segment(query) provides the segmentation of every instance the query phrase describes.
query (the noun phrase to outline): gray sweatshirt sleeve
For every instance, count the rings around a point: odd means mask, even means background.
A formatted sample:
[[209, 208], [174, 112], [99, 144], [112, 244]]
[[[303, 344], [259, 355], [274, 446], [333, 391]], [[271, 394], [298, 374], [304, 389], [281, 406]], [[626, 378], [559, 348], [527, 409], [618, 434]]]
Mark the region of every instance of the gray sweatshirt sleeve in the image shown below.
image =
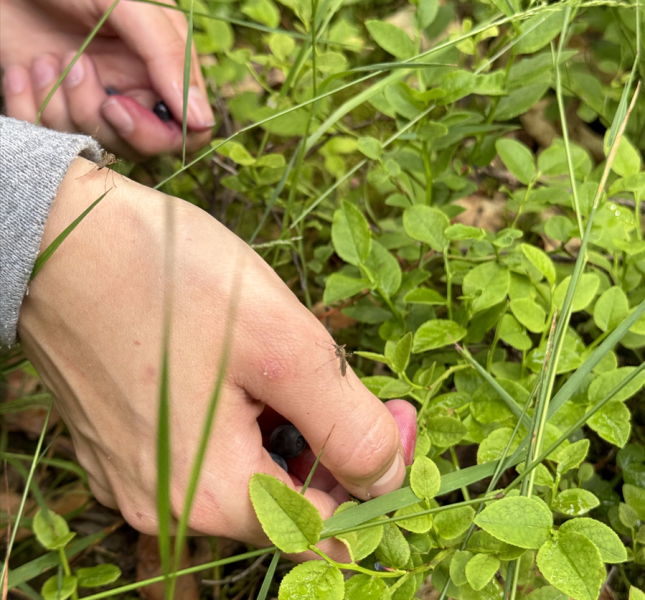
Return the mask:
[[39, 247], [50, 208], [67, 171], [74, 159], [79, 155], [97, 162], [103, 153], [97, 142], [89, 136], [60, 133], [6, 117], [0, 116], [0, 346], [14, 344], [20, 307], [27, 290], [30, 275], [39, 252]]

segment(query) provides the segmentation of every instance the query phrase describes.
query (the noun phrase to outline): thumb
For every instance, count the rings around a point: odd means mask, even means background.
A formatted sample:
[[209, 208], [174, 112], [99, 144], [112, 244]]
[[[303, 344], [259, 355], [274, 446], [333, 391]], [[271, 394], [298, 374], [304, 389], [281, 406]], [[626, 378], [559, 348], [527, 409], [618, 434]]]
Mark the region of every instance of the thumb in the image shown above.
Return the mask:
[[[183, 28], [179, 31], [177, 25], [178, 17], [174, 14], [172, 21], [166, 13], [173, 9], [166, 9], [156, 6], [148, 6], [137, 3], [121, 3], [110, 17], [110, 23], [124, 41], [145, 63], [154, 88], [164, 101], [177, 121], [182, 121], [183, 109], [183, 80], [187, 23], [183, 18]], [[204, 81], [199, 70], [194, 51], [190, 77], [187, 112], [187, 124], [190, 129], [200, 131], [206, 130], [214, 125], [213, 113], [207, 99]]]
[[[358, 498], [367, 499], [398, 489], [404, 480], [406, 459], [410, 456], [410, 418], [415, 409], [396, 404], [390, 410], [364, 386], [351, 369], [347, 368], [345, 378], [341, 375], [333, 346], [328, 346], [329, 335], [316, 319], [301, 305], [294, 303], [283, 322], [274, 314], [260, 323], [256, 322], [250, 335], [258, 342], [240, 358], [245, 364], [244, 388], [253, 398], [263, 401], [295, 425], [305, 437], [315, 455], [326, 445], [321, 461], [344, 488]], [[402, 446], [397, 420], [408, 424], [404, 426], [407, 449]]]

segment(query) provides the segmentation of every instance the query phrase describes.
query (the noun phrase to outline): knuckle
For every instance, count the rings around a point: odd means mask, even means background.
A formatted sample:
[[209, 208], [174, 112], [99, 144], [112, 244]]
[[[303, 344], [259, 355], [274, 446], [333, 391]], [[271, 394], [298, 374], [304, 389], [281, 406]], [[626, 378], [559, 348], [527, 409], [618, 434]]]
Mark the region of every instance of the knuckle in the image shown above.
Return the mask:
[[398, 448], [399, 442], [399, 437], [396, 423], [387, 414], [383, 414], [370, 424], [366, 432], [357, 439], [353, 438], [352, 443], [345, 445], [346, 451], [345, 455], [341, 461], [341, 467], [349, 477], [369, 481], [379, 477], [390, 463]]

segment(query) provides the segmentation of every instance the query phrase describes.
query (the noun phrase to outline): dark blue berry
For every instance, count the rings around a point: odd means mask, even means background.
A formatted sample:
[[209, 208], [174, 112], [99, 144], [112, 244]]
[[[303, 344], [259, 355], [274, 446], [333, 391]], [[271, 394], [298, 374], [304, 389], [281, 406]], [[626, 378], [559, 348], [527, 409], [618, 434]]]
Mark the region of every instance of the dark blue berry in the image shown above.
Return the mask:
[[282, 457], [274, 453], [270, 452], [269, 454], [275, 463], [288, 473], [288, 466], [286, 460]]
[[376, 561], [375, 560], [374, 566], [374, 570], [377, 571], [385, 571], [388, 570], [379, 563], [381, 562]]
[[294, 425], [281, 425], [272, 432], [270, 439], [270, 452], [277, 454], [286, 459], [296, 458], [302, 453], [306, 446], [306, 441], [302, 435]]
[[118, 93], [118, 91], [113, 87], [107, 87], [106, 86], [105, 91], [108, 96], [117, 95]]
[[163, 101], [159, 101], [153, 106], [153, 111], [155, 114], [161, 121], [166, 122], [170, 121], [173, 118], [168, 108]]

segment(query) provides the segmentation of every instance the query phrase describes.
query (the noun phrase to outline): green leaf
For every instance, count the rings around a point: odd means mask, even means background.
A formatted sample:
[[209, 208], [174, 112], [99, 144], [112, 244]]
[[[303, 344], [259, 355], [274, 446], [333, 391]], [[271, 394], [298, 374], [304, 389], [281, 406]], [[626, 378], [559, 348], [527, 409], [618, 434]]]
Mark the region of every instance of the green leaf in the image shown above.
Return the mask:
[[410, 479], [410, 484], [415, 495], [422, 499], [430, 500], [438, 493], [441, 482], [441, 476], [437, 467], [433, 461], [427, 457], [422, 456], [415, 459], [411, 468]]
[[387, 586], [382, 579], [363, 574], [355, 575], [345, 582], [345, 595], [344, 600], [383, 600], [388, 597], [387, 590]]
[[373, 137], [367, 136], [363, 137], [360, 137], [357, 142], [358, 150], [362, 153], [367, 157], [373, 160], [380, 160], [382, 153], [382, 146], [380, 141]]
[[438, 513], [434, 514], [434, 523], [437, 530], [444, 539], [452, 539], [457, 538], [463, 534], [471, 525], [475, 515], [475, 511], [469, 506], [463, 506], [441, 511]]
[[376, 20], [368, 20], [365, 24], [370, 34], [377, 44], [387, 52], [400, 59], [404, 59], [412, 57], [415, 53], [415, 46], [413, 41], [404, 31], [392, 24]]
[[426, 288], [417, 288], [408, 292], [404, 297], [404, 302], [409, 303], [436, 305], [446, 305], [446, 299], [441, 296], [437, 291]]
[[77, 588], [77, 578], [74, 576], [62, 576], [59, 590], [59, 577], [55, 575], [46, 580], [41, 589], [41, 594], [45, 600], [65, 600], [73, 595]]
[[[590, 305], [597, 292], [600, 282], [600, 278], [595, 273], [583, 273], [578, 281], [572, 302], [572, 312], [577, 312], [585, 309]], [[568, 276], [561, 282], [557, 286], [554, 292], [554, 305], [561, 311], [569, 284], [572, 276]]]
[[104, 586], [114, 582], [121, 576], [121, 571], [118, 566], [111, 564], [100, 564], [93, 567], [85, 568], [81, 568], [76, 571], [76, 575], [78, 580], [78, 586], [87, 588]]
[[273, 55], [280, 60], [286, 60], [294, 49], [295, 47], [295, 42], [292, 37], [285, 34], [275, 33], [268, 37], [268, 41], [269, 47]]
[[625, 484], [623, 487], [623, 494], [626, 503], [636, 511], [640, 520], [645, 521], [645, 489], [631, 484]]
[[585, 517], [567, 520], [559, 529], [559, 534], [575, 533], [582, 534], [592, 541], [599, 551], [603, 562], [613, 564], [627, 561], [627, 553], [625, 547], [616, 533], [608, 526], [594, 519]]
[[64, 518], [51, 511], [47, 510], [47, 516], [41, 508], [33, 518], [32, 529], [39, 543], [48, 550], [53, 550], [65, 546], [70, 540], [69, 536], [70, 532], [69, 527]]
[[374, 282], [374, 286], [385, 295], [389, 297], [393, 296], [398, 290], [401, 284], [402, 278], [402, 274], [400, 266], [395, 257], [377, 241], [373, 241], [370, 253], [364, 265], [365, 270], [369, 271]]
[[547, 541], [540, 549], [537, 556], [537, 564], [542, 574], [551, 585], [557, 589], [577, 600], [597, 600], [603, 582], [606, 576], [603, 563], [599, 552], [595, 545], [586, 537], [580, 533], [568, 532], [560, 536], [554, 541]]
[[[638, 151], [624, 134], [621, 138], [611, 167], [614, 172], [623, 177], [638, 175], [641, 168], [641, 158]], [[609, 149], [607, 145], [610, 133], [610, 130], [607, 130], [604, 141], [605, 149], [605, 154], [608, 154]]]
[[584, 439], [576, 442], [560, 450], [555, 458], [558, 463], [557, 471], [560, 475], [566, 473], [568, 470], [578, 468], [589, 452], [590, 440]]
[[[396, 522], [398, 526], [408, 531], [416, 533], [426, 533], [432, 528], [432, 518], [430, 514], [426, 514], [406, 519], [397, 520]], [[396, 511], [394, 516], [398, 518], [425, 510], [427, 507], [422, 503], [418, 503], [402, 508]]]
[[[480, 444], [477, 450], [477, 464], [483, 464], [495, 461], [501, 458], [513, 434], [513, 429], [509, 427], [502, 427], [491, 432]], [[509, 450], [511, 454], [516, 450], [520, 443], [520, 437], [516, 436], [510, 446]]]
[[403, 223], [406, 233], [414, 239], [428, 244], [434, 250], [441, 253], [449, 242], [444, 233], [450, 224], [448, 218], [443, 212], [425, 205], [414, 205], [403, 212]]
[[592, 493], [584, 489], [573, 488], [561, 491], [555, 498], [552, 504], [552, 509], [572, 517], [583, 515], [597, 507], [600, 503], [597, 497]]
[[468, 551], [457, 551], [453, 556], [450, 565], [450, 576], [454, 584], [458, 586], [463, 585], [468, 582], [465, 569], [468, 563], [474, 555]]
[[534, 246], [527, 244], [522, 244], [521, 249], [526, 257], [545, 277], [551, 286], [555, 286], [556, 278], [555, 268], [551, 260], [545, 252]]
[[450, 345], [462, 339], [466, 335], [467, 331], [462, 327], [453, 321], [447, 320], [429, 320], [419, 327], [414, 336], [412, 351], [414, 354], [419, 353]]
[[517, 89], [512, 90], [508, 95], [501, 98], [495, 116], [495, 121], [503, 121], [512, 119], [526, 112], [542, 98], [550, 88], [550, 80], [537, 79], [535, 83], [530, 83]]
[[623, 525], [629, 529], [635, 529], [639, 521], [637, 512], [631, 507], [627, 504], [623, 503], [619, 503], [618, 512], [620, 521]]
[[554, 588], [550, 586], [546, 585], [533, 591], [528, 595], [526, 596], [526, 600], [570, 600], [568, 595], [562, 593]]
[[[622, 367], [617, 369], [603, 373], [591, 382], [587, 393], [588, 397], [589, 403], [594, 404], [600, 401], [604, 398], [617, 386], [631, 375], [636, 369], [636, 367]], [[626, 385], [612, 398], [612, 402], [622, 402], [628, 399], [638, 392], [645, 384], [645, 370], [635, 377]]]
[[345, 587], [342, 573], [338, 568], [324, 561], [317, 560], [306, 562], [295, 567], [284, 577], [280, 585], [278, 596], [278, 600], [343, 600]]
[[630, 586], [629, 596], [629, 600], [645, 600], [645, 593], [639, 589], [634, 586]]
[[614, 329], [624, 320], [629, 311], [629, 306], [627, 298], [624, 291], [619, 287], [613, 286], [602, 293], [595, 305], [594, 310], [594, 320], [597, 326], [603, 331], [610, 331]]
[[500, 540], [522, 548], [533, 549], [539, 548], [550, 539], [550, 529], [553, 525], [552, 513], [543, 501], [522, 496], [504, 498], [489, 505], [475, 518], [475, 523], [484, 530]]
[[439, 9], [439, 5], [438, 0], [419, 0], [416, 14], [419, 27], [423, 30], [434, 21]]
[[384, 529], [383, 536], [379, 545], [375, 551], [375, 554], [379, 562], [385, 566], [393, 568], [404, 568], [410, 558], [410, 549], [409, 545], [398, 526], [394, 524], [385, 524]]
[[493, 262], [479, 265], [468, 272], [465, 276], [463, 282], [463, 289], [464, 295], [474, 298], [472, 304], [473, 312], [476, 313], [484, 310], [502, 302], [506, 297], [510, 284], [510, 275], [508, 269]]
[[[217, 153], [218, 153], [230, 159], [238, 164], [245, 166], [249, 166], [255, 164], [256, 160], [241, 143], [234, 141], [229, 141], [217, 148]], [[211, 147], [216, 147], [224, 141], [223, 139], [214, 139], [211, 143]]]
[[325, 285], [325, 289], [323, 297], [323, 303], [328, 306], [340, 300], [346, 299], [351, 297], [365, 289], [369, 289], [371, 286], [370, 282], [365, 279], [358, 279], [347, 276], [341, 273], [332, 273], [326, 280]]
[[254, 20], [271, 28], [277, 28], [280, 21], [280, 14], [274, 3], [270, 0], [249, 0], [243, 5], [242, 12]]
[[457, 223], [458, 224], [450, 225], [445, 231], [445, 236], [450, 240], [479, 240], [483, 239], [484, 235], [483, 231], [479, 228], [478, 228]]
[[526, 351], [530, 349], [532, 345], [531, 338], [526, 334], [524, 329], [516, 319], [511, 315], [505, 314], [502, 318], [499, 328], [499, 336], [502, 341], [516, 349]]
[[336, 253], [347, 263], [357, 266], [366, 260], [371, 250], [371, 239], [369, 226], [365, 218], [356, 207], [344, 200], [341, 209], [335, 211], [332, 229], [332, 240]]
[[533, 154], [524, 144], [515, 140], [506, 138], [499, 138], [496, 143], [495, 146], [500, 157], [511, 173], [523, 184], [527, 185], [535, 178], [536, 172], [535, 164]]
[[532, 17], [523, 22], [521, 27], [521, 31], [526, 33], [518, 42], [515, 47], [515, 52], [519, 54], [530, 54], [539, 50], [545, 46], [556, 37], [561, 30], [563, 25], [563, 12], [561, 9], [545, 14], [539, 14]]
[[445, 416], [429, 417], [426, 423], [426, 430], [432, 444], [441, 448], [447, 448], [460, 442], [468, 431], [466, 427], [458, 418]]
[[465, 573], [469, 584], [474, 590], [479, 591], [483, 589], [488, 584], [500, 567], [500, 560], [495, 556], [484, 554], [475, 554], [468, 563], [465, 568]]
[[[378, 517], [372, 521], [376, 524], [373, 527], [346, 533], [336, 536], [347, 548], [353, 562], [357, 562], [363, 559], [373, 552], [378, 546], [381, 540], [383, 534], [382, 517]], [[358, 505], [356, 502], [345, 502], [338, 507], [334, 513], [334, 516]]]
[[541, 333], [546, 327], [546, 313], [542, 307], [530, 298], [524, 297], [511, 300], [510, 305], [511, 310], [519, 322], [529, 330], [535, 333]]
[[391, 360], [391, 365], [394, 371], [401, 373], [403, 373], [407, 367], [409, 361], [412, 344], [412, 333], [408, 332], [398, 341]]
[[631, 430], [631, 415], [629, 409], [621, 402], [610, 401], [597, 412], [587, 421], [587, 425], [601, 436], [605, 440], [621, 448], [628, 442]]
[[318, 543], [322, 527], [322, 519], [317, 509], [303, 496], [278, 479], [268, 475], [259, 473], [252, 475], [249, 486], [251, 500], [257, 516], [266, 534], [277, 547], [284, 552], [295, 553], [302, 552], [308, 549], [309, 545]]

